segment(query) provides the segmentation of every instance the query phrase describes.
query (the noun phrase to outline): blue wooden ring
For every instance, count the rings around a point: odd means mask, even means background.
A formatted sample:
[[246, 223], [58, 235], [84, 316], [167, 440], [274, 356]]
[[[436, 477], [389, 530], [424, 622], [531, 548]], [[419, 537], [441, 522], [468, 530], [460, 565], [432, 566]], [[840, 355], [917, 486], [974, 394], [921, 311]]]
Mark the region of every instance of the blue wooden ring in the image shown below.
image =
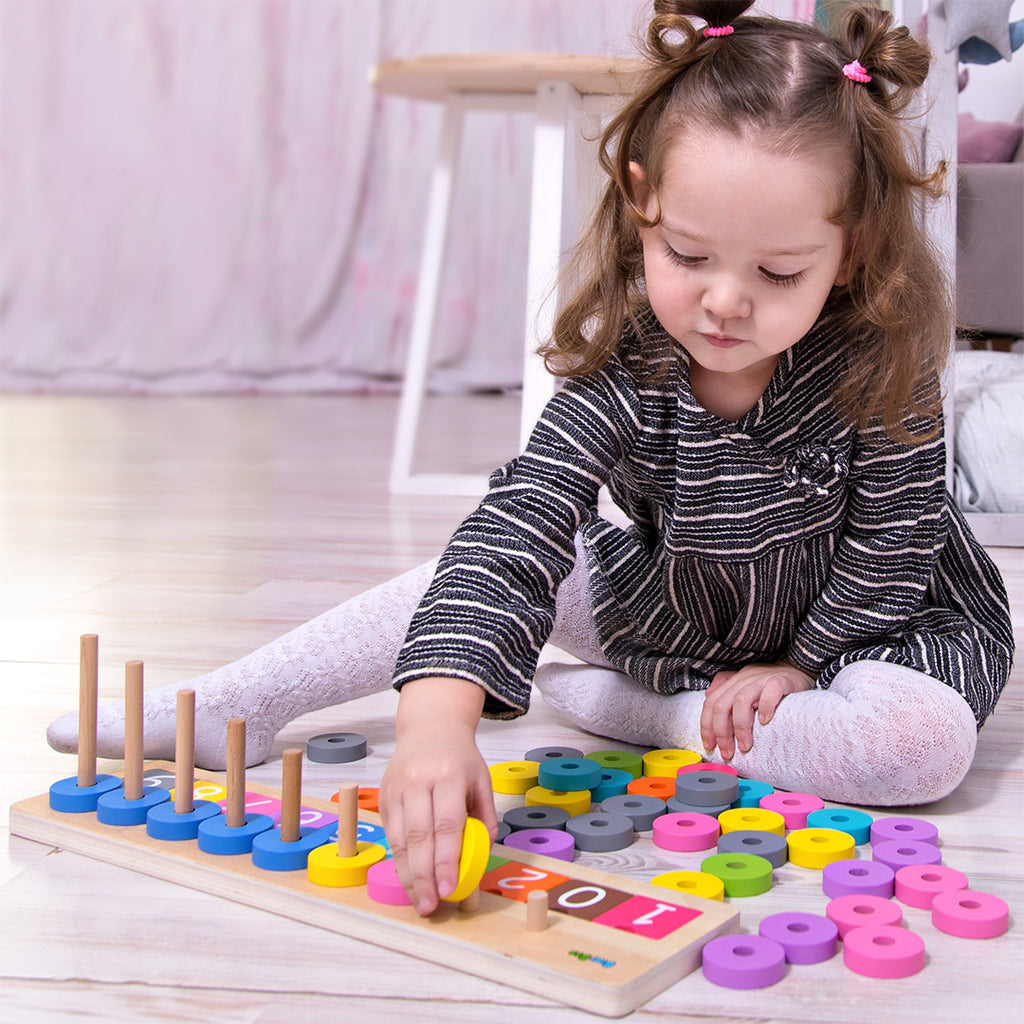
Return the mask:
[[251, 853], [253, 841], [257, 835], [274, 827], [274, 821], [270, 816], [256, 813], [246, 813], [243, 826], [228, 827], [226, 816], [222, 815], [206, 819], [200, 823], [197, 837], [199, 849], [207, 853], [218, 855], [234, 855]]
[[104, 824], [119, 826], [129, 826], [142, 825], [146, 823], [149, 810], [153, 807], [170, 800], [170, 791], [162, 788], [152, 788], [143, 791], [143, 796], [135, 801], [126, 799], [123, 787], [101, 794], [97, 802], [96, 809], [97, 819]]
[[204, 820], [222, 813], [220, 805], [212, 802], [199, 800], [194, 802], [193, 810], [188, 813], [177, 813], [173, 802], [169, 801], [158, 804], [150, 809], [147, 815], [146, 826], [147, 835], [155, 839], [166, 841], [184, 841], [197, 838], [200, 823]]
[[119, 788], [124, 784], [120, 778], [104, 774], [98, 774], [94, 785], [86, 787], [79, 786], [77, 775], [54, 782], [49, 789], [49, 805], [51, 809], [63, 813], [85, 813], [95, 811], [99, 795]]
[[280, 829], [274, 829], [262, 832], [254, 838], [252, 846], [252, 858], [254, 865], [265, 870], [280, 871], [306, 870], [309, 851], [328, 842], [327, 827], [314, 828], [302, 827], [298, 841], [287, 843], [280, 840]]

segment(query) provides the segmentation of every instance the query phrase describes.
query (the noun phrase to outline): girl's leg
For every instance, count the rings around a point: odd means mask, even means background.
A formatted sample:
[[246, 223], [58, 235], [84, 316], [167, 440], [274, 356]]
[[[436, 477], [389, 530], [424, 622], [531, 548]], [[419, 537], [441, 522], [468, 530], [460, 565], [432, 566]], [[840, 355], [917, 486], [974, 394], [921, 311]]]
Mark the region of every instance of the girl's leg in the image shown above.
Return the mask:
[[[264, 761], [280, 728], [299, 715], [388, 689], [393, 669], [412, 616], [433, 576], [436, 559], [352, 598], [237, 661], [206, 675], [146, 691], [144, 715], [145, 757], [173, 759], [175, 748], [176, 693], [186, 687], [196, 691], [196, 764], [207, 769], [225, 768], [227, 720], [238, 716], [247, 719], [246, 764], [253, 765]], [[115, 702], [99, 708], [97, 750], [100, 757], [123, 758], [124, 702]], [[63, 753], [77, 750], [78, 716], [74, 711], [53, 722], [47, 731], [50, 745]]]
[[[810, 792], [830, 801], [875, 806], [913, 805], [934, 801], [950, 793], [963, 779], [972, 763], [977, 737], [976, 723], [967, 703], [952, 688], [920, 672], [887, 663], [867, 661], [853, 664], [837, 674], [830, 688], [789, 695], [781, 702], [772, 721], [762, 728], [755, 720], [753, 748], [746, 754], [737, 754], [731, 762], [743, 776], [760, 779], [787, 791]], [[637, 745], [660, 748], [681, 748], [701, 752], [710, 761], [721, 761], [717, 751], [707, 753], [701, 745], [699, 725], [704, 696], [702, 692], [683, 692], [669, 697], [652, 692], [620, 672], [589, 665], [543, 665], [534, 681], [548, 703], [585, 730]]]

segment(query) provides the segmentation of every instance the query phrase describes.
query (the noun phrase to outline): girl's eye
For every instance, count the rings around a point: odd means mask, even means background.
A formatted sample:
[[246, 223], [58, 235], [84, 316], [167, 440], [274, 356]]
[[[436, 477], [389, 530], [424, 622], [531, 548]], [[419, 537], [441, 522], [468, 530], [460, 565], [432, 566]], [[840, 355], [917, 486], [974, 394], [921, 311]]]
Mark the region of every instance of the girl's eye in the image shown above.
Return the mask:
[[806, 272], [802, 271], [792, 274], [776, 274], [763, 267], [759, 268], [762, 275], [771, 283], [785, 287], [797, 285], [803, 278]]
[[666, 246], [666, 255], [670, 261], [679, 265], [689, 267], [693, 267], [698, 265], [704, 261], [703, 257], [692, 256], [680, 253], [675, 250], [670, 246]]

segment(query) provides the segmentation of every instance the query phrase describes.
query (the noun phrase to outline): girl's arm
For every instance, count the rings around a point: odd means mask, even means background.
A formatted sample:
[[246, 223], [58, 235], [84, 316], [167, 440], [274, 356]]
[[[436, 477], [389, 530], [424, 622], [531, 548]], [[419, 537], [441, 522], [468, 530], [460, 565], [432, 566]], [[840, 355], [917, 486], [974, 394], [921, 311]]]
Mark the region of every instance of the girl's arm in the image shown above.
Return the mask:
[[923, 604], [946, 533], [945, 449], [941, 433], [916, 445], [872, 437], [859, 448], [850, 467], [851, 486], [845, 523], [823, 587], [797, 630], [786, 658], [815, 676], [843, 652], [868, 645], [882, 637], [898, 635], [911, 615]]
[[474, 684], [458, 678], [428, 677], [412, 681], [402, 688], [396, 720], [397, 747], [383, 777], [380, 796], [380, 811], [398, 875], [420, 915], [428, 914], [455, 888], [466, 815], [481, 819], [495, 839], [497, 822], [489, 771], [475, 744], [475, 731], [483, 709], [484, 691]]

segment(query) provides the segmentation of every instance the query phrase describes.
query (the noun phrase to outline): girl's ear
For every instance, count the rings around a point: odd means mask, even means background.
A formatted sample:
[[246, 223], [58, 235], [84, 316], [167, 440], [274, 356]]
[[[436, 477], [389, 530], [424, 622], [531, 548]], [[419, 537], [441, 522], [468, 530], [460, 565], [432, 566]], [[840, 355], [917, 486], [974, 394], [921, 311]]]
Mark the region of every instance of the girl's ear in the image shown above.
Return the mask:
[[[648, 181], [644, 168], [634, 160], [629, 162], [630, 179], [629, 183], [632, 193], [632, 201], [635, 205], [635, 212], [646, 218], [651, 218], [650, 203], [653, 191]], [[660, 209], [657, 214], [660, 218]]]
[[635, 198], [639, 204], [645, 205], [650, 191], [647, 181], [646, 174], [642, 166], [637, 161], [630, 161], [629, 166], [631, 184]]

